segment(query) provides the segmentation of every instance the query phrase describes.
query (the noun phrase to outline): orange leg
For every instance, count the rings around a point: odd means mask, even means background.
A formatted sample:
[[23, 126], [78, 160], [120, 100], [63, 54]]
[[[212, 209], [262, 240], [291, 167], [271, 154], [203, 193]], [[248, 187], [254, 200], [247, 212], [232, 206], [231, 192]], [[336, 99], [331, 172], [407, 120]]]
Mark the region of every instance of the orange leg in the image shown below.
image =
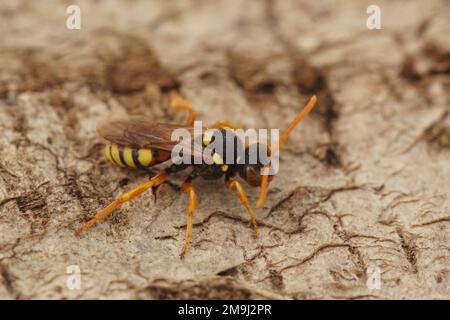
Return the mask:
[[170, 95], [170, 99], [171, 107], [177, 109], [184, 109], [188, 110], [189, 113], [188, 118], [186, 122], [186, 126], [188, 127], [192, 127], [196, 118], [196, 111], [194, 107], [194, 106], [184, 99], [177, 93], [173, 90]]
[[198, 201], [193, 185], [189, 182], [185, 182], [182, 187], [182, 191], [188, 193], [188, 206], [187, 210], [188, 216], [186, 233], [184, 245], [180, 254], [180, 257], [183, 258], [188, 250], [192, 233], [193, 221], [193, 216], [197, 207]]
[[150, 188], [161, 184], [167, 179], [168, 173], [164, 172], [159, 174], [150, 180], [123, 194], [118, 197], [110, 204], [98, 213], [90, 220], [82, 226], [76, 231], [76, 235], [81, 235], [85, 231], [104, 218], [115, 209], [125, 202], [130, 201], [138, 196]]
[[210, 127], [216, 129], [226, 128], [237, 129], [241, 129], [242, 127], [231, 122], [227, 120], [219, 120]]
[[238, 196], [241, 202], [247, 210], [250, 216], [253, 227], [253, 237], [256, 238], [258, 237], [258, 228], [256, 219], [256, 215], [251, 207], [247, 197], [245, 191], [242, 186], [239, 182], [233, 179], [231, 179], [226, 181], [226, 185], [228, 190], [231, 190], [234, 186], [235, 188]]

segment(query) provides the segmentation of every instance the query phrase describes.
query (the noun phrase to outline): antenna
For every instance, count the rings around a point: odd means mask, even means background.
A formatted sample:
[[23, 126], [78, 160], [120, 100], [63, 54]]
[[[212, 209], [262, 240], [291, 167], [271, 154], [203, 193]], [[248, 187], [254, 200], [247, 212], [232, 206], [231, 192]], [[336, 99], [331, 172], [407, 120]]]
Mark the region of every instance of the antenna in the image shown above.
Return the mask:
[[[274, 154], [276, 154], [287, 139], [291, 132], [314, 107], [317, 101], [317, 97], [315, 95], [310, 98], [308, 102], [303, 109], [299, 112], [295, 118], [286, 129], [283, 133], [275, 150], [271, 151], [269, 155], [270, 157]], [[268, 176], [269, 162], [264, 164], [263, 171], [267, 172], [267, 174], [264, 174], [261, 172], [262, 177], [261, 184], [260, 194], [257, 203], [257, 207], [260, 208], [263, 206], [266, 199], [268, 184]]]

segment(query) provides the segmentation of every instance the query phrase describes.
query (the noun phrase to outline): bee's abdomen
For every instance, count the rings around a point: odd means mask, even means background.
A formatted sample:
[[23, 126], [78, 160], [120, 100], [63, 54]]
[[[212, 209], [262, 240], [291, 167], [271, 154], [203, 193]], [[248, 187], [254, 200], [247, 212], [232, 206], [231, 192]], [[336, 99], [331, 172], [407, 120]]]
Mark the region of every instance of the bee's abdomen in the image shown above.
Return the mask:
[[105, 147], [105, 156], [107, 160], [119, 166], [124, 166], [141, 169], [145, 168], [150, 167], [156, 164], [161, 163], [170, 159], [170, 152], [150, 149], [148, 148], [135, 148], [119, 146], [115, 144], [107, 144]]

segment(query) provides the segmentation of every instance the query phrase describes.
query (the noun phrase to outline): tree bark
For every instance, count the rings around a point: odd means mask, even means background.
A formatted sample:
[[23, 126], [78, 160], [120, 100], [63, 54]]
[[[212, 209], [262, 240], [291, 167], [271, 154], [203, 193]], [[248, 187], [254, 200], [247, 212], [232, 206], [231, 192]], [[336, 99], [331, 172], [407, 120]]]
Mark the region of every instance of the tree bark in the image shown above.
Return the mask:
[[[368, 30], [366, 25], [368, 1], [299, 1], [289, 0], [255, 1], [122, 1], [106, 2], [79, 1], [81, 12], [81, 30], [66, 29], [66, 8], [59, 2], [18, 1], [0, 4], [0, 152], [0, 298], [20, 299], [43, 298], [120, 298], [159, 299], [199, 298], [286, 299], [450, 298], [450, 119], [449, 96], [450, 78], [449, 3], [445, 1], [377, 1], [381, 9], [381, 30]], [[311, 94], [318, 95], [318, 108], [295, 130], [281, 152], [280, 171], [271, 184], [265, 208], [256, 210], [261, 236], [254, 241], [248, 215], [233, 192], [226, 190], [223, 181], [195, 181], [199, 199], [190, 249], [183, 260], [178, 257], [185, 237], [187, 199], [179, 187], [186, 173], [175, 174], [169, 182], [122, 206], [79, 238], [73, 232], [118, 195], [147, 180], [150, 174], [112, 166], [104, 160], [102, 142], [95, 132], [97, 122], [133, 114], [158, 122], [183, 123], [185, 114], [169, 108], [169, 91], [177, 90], [198, 109], [198, 118], [208, 124], [224, 118], [248, 128], [285, 128]], [[253, 206], [259, 190], [246, 187]], [[154, 175], [165, 165], [154, 167]]]

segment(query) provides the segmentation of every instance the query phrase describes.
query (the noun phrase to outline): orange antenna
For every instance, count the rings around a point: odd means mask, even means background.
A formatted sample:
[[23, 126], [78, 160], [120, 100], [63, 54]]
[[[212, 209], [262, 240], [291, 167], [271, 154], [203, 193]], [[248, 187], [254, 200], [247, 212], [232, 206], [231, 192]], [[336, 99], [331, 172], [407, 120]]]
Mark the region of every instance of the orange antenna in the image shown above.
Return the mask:
[[[317, 101], [317, 97], [315, 95], [310, 98], [308, 102], [305, 106], [290, 124], [283, 133], [275, 150], [271, 151], [269, 155], [270, 157], [278, 152], [280, 148], [284, 143], [287, 139], [291, 132], [314, 107]], [[268, 184], [268, 177], [269, 163], [265, 163], [263, 169], [263, 170], [268, 173], [264, 174], [261, 172], [262, 176], [260, 194], [257, 203], [257, 207], [260, 208], [263, 206], [266, 199]]]

